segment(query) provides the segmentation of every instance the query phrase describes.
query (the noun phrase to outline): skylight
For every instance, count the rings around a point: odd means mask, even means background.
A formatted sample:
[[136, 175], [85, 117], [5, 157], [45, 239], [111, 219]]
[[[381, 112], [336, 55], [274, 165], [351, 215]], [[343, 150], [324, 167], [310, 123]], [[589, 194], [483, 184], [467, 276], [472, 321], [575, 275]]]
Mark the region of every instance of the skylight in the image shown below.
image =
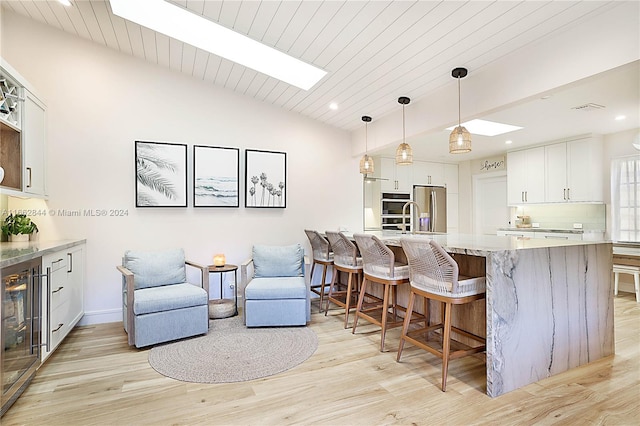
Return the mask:
[[307, 91], [326, 75], [326, 71], [306, 63], [211, 21], [187, 10], [162, 0], [109, 0], [114, 14], [143, 26], [232, 61]]
[[[471, 133], [477, 135], [490, 136], [494, 136], [499, 135], [513, 131], [523, 129], [521, 127], [479, 119], [475, 119], [461, 124]], [[446, 129], [452, 131], [456, 126], [450, 127]]]

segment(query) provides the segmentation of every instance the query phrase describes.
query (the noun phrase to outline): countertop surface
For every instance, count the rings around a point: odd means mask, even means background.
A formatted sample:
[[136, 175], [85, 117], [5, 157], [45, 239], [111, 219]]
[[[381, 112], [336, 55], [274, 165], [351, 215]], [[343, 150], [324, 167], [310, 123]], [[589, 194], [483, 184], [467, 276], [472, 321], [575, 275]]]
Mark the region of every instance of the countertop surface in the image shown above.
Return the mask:
[[10, 266], [21, 262], [26, 261], [54, 252], [86, 243], [86, 239], [71, 239], [67, 240], [47, 241], [13, 242], [4, 242], [0, 243], [0, 267]]
[[499, 231], [511, 231], [534, 232], [546, 232], [569, 233], [575, 234], [594, 233], [604, 233], [604, 230], [586, 229], [570, 229], [548, 228], [532, 228], [505, 227], [503, 228], [498, 228]]
[[375, 235], [387, 244], [391, 246], [400, 246], [400, 238], [405, 237], [423, 239], [427, 240], [432, 239], [439, 243], [446, 251], [453, 253], [472, 253], [485, 254], [491, 252], [545, 248], [575, 246], [597, 244], [611, 244], [611, 242], [603, 241], [563, 240], [535, 239], [518, 239], [514, 237], [506, 236], [477, 235], [473, 234], [404, 234], [394, 231], [368, 231], [365, 233]]

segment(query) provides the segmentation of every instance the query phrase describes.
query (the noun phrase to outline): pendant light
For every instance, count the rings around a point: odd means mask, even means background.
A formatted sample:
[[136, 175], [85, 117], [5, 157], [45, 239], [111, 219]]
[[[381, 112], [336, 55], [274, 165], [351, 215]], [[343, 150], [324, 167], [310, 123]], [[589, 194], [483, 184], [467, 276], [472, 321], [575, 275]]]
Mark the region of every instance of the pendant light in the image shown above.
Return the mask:
[[452, 70], [452, 76], [458, 80], [458, 125], [451, 133], [449, 139], [449, 152], [452, 154], [466, 153], [471, 151], [471, 135], [465, 127], [461, 126], [460, 99], [460, 79], [465, 77], [468, 73], [466, 68], [456, 68]]
[[398, 101], [402, 106], [403, 130], [403, 134], [402, 143], [398, 147], [396, 151], [396, 165], [409, 165], [413, 163], [412, 149], [410, 145], [406, 143], [405, 138], [405, 105], [410, 104], [410, 98], [406, 97], [399, 97]]
[[368, 123], [372, 121], [372, 118], [369, 116], [362, 116], [362, 121], [365, 122], [365, 155], [361, 158], [360, 163], [360, 173], [365, 175], [374, 173], [374, 162], [372, 157], [368, 156], [368, 135], [367, 131]]

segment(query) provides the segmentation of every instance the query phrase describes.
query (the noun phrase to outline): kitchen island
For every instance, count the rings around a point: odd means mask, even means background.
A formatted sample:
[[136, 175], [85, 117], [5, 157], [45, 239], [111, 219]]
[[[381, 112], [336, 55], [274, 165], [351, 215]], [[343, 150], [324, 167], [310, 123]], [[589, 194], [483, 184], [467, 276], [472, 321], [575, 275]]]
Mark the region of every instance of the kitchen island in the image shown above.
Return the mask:
[[486, 328], [487, 395], [495, 397], [542, 379], [614, 354], [613, 290], [612, 285], [612, 243], [604, 241], [586, 241], [552, 240], [460, 234], [434, 234], [402, 235], [398, 233], [371, 232], [399, 253], [400, 237], [434, 239], [448, 252], [452, 254], [460, 266], [461, 272], [482, 263], [486, 274], [486, 310], [475, 310], [476, 318], [466, 318], [464, 322], [480, 324]]

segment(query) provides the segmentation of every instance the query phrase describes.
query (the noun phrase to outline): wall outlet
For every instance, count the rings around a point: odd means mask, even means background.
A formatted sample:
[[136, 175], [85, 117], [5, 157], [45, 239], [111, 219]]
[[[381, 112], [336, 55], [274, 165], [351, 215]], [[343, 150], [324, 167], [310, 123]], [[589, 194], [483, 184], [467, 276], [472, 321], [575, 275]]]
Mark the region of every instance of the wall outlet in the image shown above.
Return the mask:
[[539, 228], [540, 226], [540, 224], [535, 222], [532, 223], [532, 228]]
[[582, 223], [574, 223], [573, 226], [574, 229], [583, 229], [583, 227]]

